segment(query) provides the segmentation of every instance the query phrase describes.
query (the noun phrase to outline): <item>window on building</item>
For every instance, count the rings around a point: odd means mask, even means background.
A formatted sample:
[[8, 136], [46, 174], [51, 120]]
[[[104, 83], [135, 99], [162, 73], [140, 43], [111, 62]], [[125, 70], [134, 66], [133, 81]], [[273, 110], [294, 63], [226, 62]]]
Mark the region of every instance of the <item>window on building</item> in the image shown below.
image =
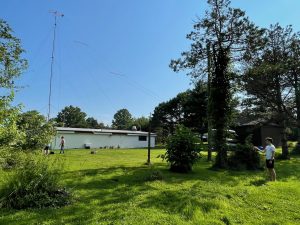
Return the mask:
[[139, 136], [139, 141], [147, 141], [147, 136]]

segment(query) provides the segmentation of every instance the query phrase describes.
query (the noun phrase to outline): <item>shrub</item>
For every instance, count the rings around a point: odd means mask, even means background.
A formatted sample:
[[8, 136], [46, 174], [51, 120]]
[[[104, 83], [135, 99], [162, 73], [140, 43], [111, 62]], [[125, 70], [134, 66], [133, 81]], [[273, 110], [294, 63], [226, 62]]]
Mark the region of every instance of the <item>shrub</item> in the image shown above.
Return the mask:
[[23, 154], [23, 152], [17, 149], [12, 149], [14, 148], [5, 147], [7, 148], [0, 148], [0, 167], [2, 167], [2, 169], [12, 169], [18, 166], [18, 164], [19, 164]]
[[12, 208], [17, 209], [34, 208], [57, 207], [69, 204], [71, 199], [70, 195], [66, 190], [66, 189], [59, 186], [60, 173], [62, 168], [62, 163], [61, 161], [50, 159], [50, 157], [33, 154], [26, 154], [19, 166], [6, 177], [6, 181], [0, 190], [0, 207]]
[[167, 139], [166, 153], [161, 157], [164, 159], [170, 164], [170, 170], [176, 172], [183, 172], [185, 173], [191, 171], [193, 165], [200, 157], [200, 146], [197, 144], [200, 143], [200, 139], [194, 134], [193, 134], [191, 130], [181, 125], [176, 128], [175, 133]]
[[234, 152], [229, 156], [228, 161], [229, 168], [234, 169], [240, 170], [243, 169], [252, 170], [259, 169], [261, 168], [260, 163], [260, 157], [259, 153], [255, 150], [254, 150], [252, 145], [248, 143], [244, 144], [238, 144], [236, 147]]
[[55, 132], [52, 122], [47, 122], [45, 117], [38, 112], [34, 110], [33, 111], [29, 111], [24, 113], [19, 116], [20, 117], [17, 123], [18, 129], [24, 133], [25, 134], [24, 139], [19, 145], [23, 150], [34, 150], [41, 149], [50, 142]]
[[12, 91], [10, 95], [11, 96], [0, 96], [0, 148], [9, 148], [16, 147], [19, 143], [23, 143], [25, 134], [23, 133], [25, 132], [20, 131], [17, 126], [17, 122], [20, 112], [21, 108], [20, 106], [14, 107], [10, 105], [14, 95]]
[[292, 149], [291, 154], [295, 155], [299, 155], [300, 153], [300, 144], [295, 144], [294, 148]]

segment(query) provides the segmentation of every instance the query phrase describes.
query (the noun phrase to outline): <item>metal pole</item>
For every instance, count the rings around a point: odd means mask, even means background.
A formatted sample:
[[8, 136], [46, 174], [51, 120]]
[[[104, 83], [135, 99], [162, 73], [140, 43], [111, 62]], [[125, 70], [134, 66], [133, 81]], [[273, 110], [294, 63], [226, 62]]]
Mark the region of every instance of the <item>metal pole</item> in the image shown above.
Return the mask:
[[59, 16], [63, 17], [64, 15], [59, 13], [56, 11], [52, 12], [49, 12], [54, 14], [54, 20], [55, 18], [54, 25], [54, 30], [53, 39], [52, 48], [51, 65], [50, 82], [49, 86], [49, 90], [48, 107], [48, 112], [47, 119], [49, 122], [50, 117], [51, 107], [51, 101], [52, 87], [53, 69], [54, 60], [55, 46], [56, 32], [57, 20], [57, 16]]
[[151, 163], [150, 158], [151, 154], [150, 156], [151, 150], [150, 152], [151, 148], [151, 114], [150, 112], [149, 121], [148, 136], [148, 155], [147, 164], [150, 165]]

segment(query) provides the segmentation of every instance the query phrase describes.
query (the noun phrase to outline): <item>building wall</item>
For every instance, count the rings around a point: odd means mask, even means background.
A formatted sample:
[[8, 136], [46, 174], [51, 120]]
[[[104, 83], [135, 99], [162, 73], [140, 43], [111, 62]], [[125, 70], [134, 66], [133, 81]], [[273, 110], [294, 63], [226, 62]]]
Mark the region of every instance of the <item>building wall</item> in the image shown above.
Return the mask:
[[283, 128], [277, 127], [262, 127], [262, 135], [261, 137], [264, 144], [265, 142], [265, 138], [267, 137], [271, 137], [273, 139], [273, 143], [276, 147], [281, 146], [281, 129]]
[[[108, 146], [108, 147], [112, 146], [116, 149], [119, 145], [121, 149], [122, 148], [142, 148], [148, 146], [148, 136], [146, 141], [139, 141], [139, 135], [127, 135], [117, 134], [109, 135], [105, 134], [79, 133], [73, 133], [57, 132], [57, 133], [52, 142], [51, 147], [53, 149], [60, 149], [60, 145], [59, 147], [61, 136], [64, 136], [65, 140], [65, 149], [81, 148], [85, 148], [85, 144], [90, 144], [91, 148], [98, 148]], [[155, 147], [155, 137], [151, 136], [151, 147]], [[140, 136], [145, 136], [144, 134]]]
[[281, 146], [281, 128], [276, 126], [270, 126], [266, 125], [261, 127], [249, 126], [241, 126], [236, 128], [239, 140], [243, 144], [245, 139], [248, 135], [252, 134], [252, 143], [256, 146], [265, 146], [265, 137], [269, 137], [273, 138], [274, 145], [277, 146]]

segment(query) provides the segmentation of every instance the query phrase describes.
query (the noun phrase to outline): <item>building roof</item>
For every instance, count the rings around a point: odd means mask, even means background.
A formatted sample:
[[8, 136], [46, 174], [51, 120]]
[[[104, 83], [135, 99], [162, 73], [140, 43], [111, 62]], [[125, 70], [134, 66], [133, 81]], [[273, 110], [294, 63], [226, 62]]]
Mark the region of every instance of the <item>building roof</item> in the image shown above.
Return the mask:
[[[148, 132], [141, 131], [127, 130], [122, 130], [104, 129], [97, 129], [83, 128], [79, 128], [61, 127], [55, 127], [57, 131], [68, 132], [79, 132], [86, 133], [103, 134], [119, 134], [136, 135], [148, 135]], [[156, 136], [156, 134], [155, 133], [151, 133], [151, 136]]]
[[258, 120], [254, 120], [247, 123], [240, 124], [239, 126], [274, 126], [279, 127], [279, 125], [273, 122], [265, 120], [266, 119], [256, 119]]

